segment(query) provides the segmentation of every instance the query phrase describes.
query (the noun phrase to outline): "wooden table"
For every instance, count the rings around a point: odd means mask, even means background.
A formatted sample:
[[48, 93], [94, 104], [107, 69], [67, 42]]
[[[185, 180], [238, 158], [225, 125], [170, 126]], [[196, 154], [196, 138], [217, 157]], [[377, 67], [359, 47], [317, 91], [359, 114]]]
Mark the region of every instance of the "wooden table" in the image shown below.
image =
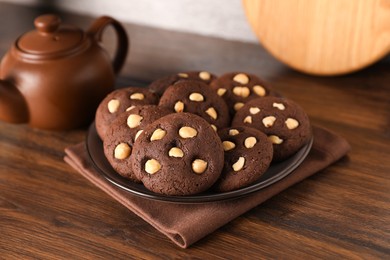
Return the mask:
[[[350, 142], [352, 149], [348, 156], [326, 169], [283, 192], [231, 222], [187, 249], [180, 249], [158, 231], [90, 183], [63, 161], [64, 147], [84, 141], [86, 129], [58, 132], [52, 132], [30, 128], [24, 125], [13, 125], [0, 122], [0, 259], [38, 258], [55, 259], [103, 258], [108, 259], [151, 258], [195, 258], [204, 259], [227, 258], [235, 259], [286, 258], [328, 258], [332, 259], [349, 258], [390, 258], [390, 61], [389, 57], [360, 72], [340, 77], [315, 77], [301, 74], [285, 67], [264, 51], [259, 45], [229, 41], [126, 24], [126, 29], [131, 36], [132, 48], [118, 85], [129, 84], [128, 78], [149, 81], [167, 74], [194, 69], [208, 70], [217, 74], [237, 70], [245, 71], [257, 74], [273, 84], [276, 89], [299, 103], [308, 113], [313, 124], [328, 128], [342, 135]], [[0, 54], [3, 55], [13, 41], [22, 33], [32, 28], [33, 17], [49, 9], [24, 7], [2, 3], [0, 7]], [[62, 19], [87, 29], [92, 18], [63, 14]]]

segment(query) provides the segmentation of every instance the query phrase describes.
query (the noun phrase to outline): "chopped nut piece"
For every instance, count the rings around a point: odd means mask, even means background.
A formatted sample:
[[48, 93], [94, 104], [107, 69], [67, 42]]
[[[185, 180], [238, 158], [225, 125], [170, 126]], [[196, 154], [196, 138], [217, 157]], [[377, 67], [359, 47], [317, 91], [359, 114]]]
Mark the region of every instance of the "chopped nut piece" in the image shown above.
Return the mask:
[[249, 78], [246, 74], [242, 73], [238, 73], [240, 74], [236, 74], [233, 78], [233, 80], [239, 83], [244, 85], [248, 83], [249, 82]]
[[206, 170], [207, 166], [208, 165], [206, 161], [199, 159], [195, 159], [192, 163], [192, 168], [195, 173], [200, 174], [201, 174]]
[[218, 116], [216, 110], [212, 107], [208, 108], [205, 112], [213, 119], [216, 120]]
[[188, 78], [188, 74], [184, 73], [178, 73], [177, 75], [182, 78]]
[[139, 115], [135, 114], [132, 114], [128, 116], [127, 121], [127, 125], [131, 128], [133, 128], [138, 127], [143, 119], [143, 117]]
[[280, 103], [278, 103], [274, 102], [273, 105], [273, 107], [278, 108], [280, 110], [285, 110], [285, 108], [284, 104]]
[[120, 105], [120, 101], [116, 99], [112, 99], [108, 102], [107, 106], [110, 113], [114, 113], [118, 111]]
[[254, 147], [256, 145], [257, 141], [255, 137], [249, 137], [245, 139], [244, 143], [245, 147], [249, 149]]
[[218, 130], [216, 126], [212, 124], [211, 125], [211, 126], [216, 133]]
[[191, 127], [184, 126], [186, 127], [181, 127], [179, 130], [179, 136], [183, 138], [192, 138], [196, 136], [197, 134], [197, 130]]
[[115, 148], [114, 153], [114, 157], [117, 159], [121, 159], [119, 160], [125, 159], [129, 157], [131, 153], [131, 147], [126, 143], [119, 143]]
[[240, 171], [244, 166], [245, 162], [245, 158], [243, 157], [239, 157], [239, 158], [236, 163], [233, 164], [232, 167], [234, 171]]
[[130, 94], [130, 99], [135, 100], [143, 100], [144, 98], [144, 94], [140, 93], [135, 93], [131, 95]]
[[145, 171], [150, 174], [154, 174], [161, 169], [161, 165], [157, 160], [153, 159], [149, 159], [145, 164]]
[[184, 110], [184, 103], [180, 101], [179, 101], [177, 102], [176, 102], [174, 106], [174, 110], [177, 112], [183, 112]]
[[236, 111], [237, 111], [243, 107], [244, 105], [245, 104], [241, 102], [237, 102], [236, 104], [235, 102], [234, 109]]
[[153, 133], [151, 137], [150, 136], [150, 141], [160, 140], [161, 139], [166, 135], [166, 131], [160, 128], [157, 128]]
[[168, 153], [170, 157], [182, 158], [184, 155], [183, 151], [180, 148], [176, 147], [172, 147], [169, 151]]
[[133, 105], [129, 107], [125, 110], [128, 111], [129, 111], [135, 107], [134, 105]]
[[202, 94], [198, 93], [191, 93], [189, 97], [189, 98], [191, 101], [200, 102], [204, 101], [204, 98]]
[[241, 96], [241, 87], [237, 86], [233, 88], [232, 92], [237, 96]]
[[255, 85], [253, 88], [253, 90], [257, 95], [262, 97], [266, 95], [266, 90], [264, 89], [265, 88], [259, 85]]
[[220, 96], [222, 96], [226, 93], [227, 89], [223, 88], [219, 88], [217, 91], [217, 94]]
[[206, 81], [210, 79], [211, 77], [210, 73], [206, 71], [203, 71], [199, 73], [199, 76], [201, 79]]
[[269, 127], [273, 126], [273, 125], [276, 120], [277, 119], [273, 116], [269, 116], [264, 118], [263, 118], [262, 122], [265, 127], [269, 128]]
[[244, 123], [248, 123], [251, 124], [252, 122], [252, 117], [250, 116], [246, 116], [248, 117], [245, 117], [243, 121]]
[[285, 122], [286, 125], [288, 129], [292, 130], [293, 129], [297, 128], [299, 126], [299, 122], [295, 119], [291, 118], [288, 118]]
[[228, 151], [234, 149], [236, 146], [233, 142], [229, 141], [224, 141], [222, 142], [224, 151]]
[[235, 129], [231, 129], [230, 128], [229, 133], [230, 136], [234, 136], [240, 133], [239, 132], [239, 131]]
[[137, 131], [137, 132], [135, 136], [135, 139], [136, 141], [139, 136], [143, 131], [144, 130], [141, 130]]
[[254, 115], [255, 114], [259, 113], [261, 110], [257, 107], [251, 107], [249, 110], [250, 113]]
[[268, 139], [274, 144], [280, 144], [284, 141], [277, 136], [275, 135], [271, 135], [267, 137], [269, 138]]

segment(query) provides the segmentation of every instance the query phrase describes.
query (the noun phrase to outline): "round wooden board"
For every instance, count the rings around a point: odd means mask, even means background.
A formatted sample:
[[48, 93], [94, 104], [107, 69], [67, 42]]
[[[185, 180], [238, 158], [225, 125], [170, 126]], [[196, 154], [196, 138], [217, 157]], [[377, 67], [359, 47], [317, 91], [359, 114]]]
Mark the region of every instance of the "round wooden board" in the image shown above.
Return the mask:
[[348, 73], [366, 67], [388, 54], [390, 50], [390, 0], [288, 0], [284, 1], [260, 0], [243, 0], [244, 9], [247, 17], [258, 39], [271, 54], [284, 63], [300, 71], [311, 74], [320, 75], [335, 75]]

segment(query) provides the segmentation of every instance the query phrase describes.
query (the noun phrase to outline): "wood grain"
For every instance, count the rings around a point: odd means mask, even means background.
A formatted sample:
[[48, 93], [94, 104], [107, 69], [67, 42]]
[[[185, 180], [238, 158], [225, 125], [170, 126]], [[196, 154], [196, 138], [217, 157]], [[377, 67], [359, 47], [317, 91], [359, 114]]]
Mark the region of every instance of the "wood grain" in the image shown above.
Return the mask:
[[[330, 129], [345, 137], [353, 147], [348, 156], [326, 169], [285, 191], [226, 225], [185, 250], [177, 247], [170, 240], [87, 181], [63, 161], [64, 147], [84, 141], [86, 129], [63, 132], [52, 132], [34, 129], [21, 125], [0, 124], [0, 259], [227, 259], [263, 259], [267, 258], [296, 259], [326, 258], [331, 259], [387, 259], [390, 255], [389, 243], [390, 239], [390, 183], [388, 175], [390, 171], [390, 57], [373, 66], [358, 73], [340, 77], [315, 77], [301, 74], [286, 68], [256, 44], [246, 44], [131, 25], [125, 25], [134, 42], [130, 55], [118, 85], [132, 84], [127, 77], [150, 80], [166, 74], [191, 69], [204, 69], [220, 74], [228, 71], [241, 70], [257, 74], [271, 83], [275, 89], [302, 105], [314, 124]], [[22, 32], [32, 27], [32, 20], [40, 11], [36, 9], [4, 4], [0, 4], [0, 17], [6, 19], [7, 23], [0, 23], [0, 54], [4, 53], [8, 45]], [[92, 18], [63, 14], [62, 18], [87, 28]]]
[[247, 18], [259, 40], [268, 51], [278, 59], [296, 69], [310, 74], [325, 75], [345, 74], [365, 67], [377, 61], [390, 52], [390, 2], [386, 0], [340, 0], [336, 1], [328, 0], [300, 0], [278, 1], [256, 0], [242, 0]]

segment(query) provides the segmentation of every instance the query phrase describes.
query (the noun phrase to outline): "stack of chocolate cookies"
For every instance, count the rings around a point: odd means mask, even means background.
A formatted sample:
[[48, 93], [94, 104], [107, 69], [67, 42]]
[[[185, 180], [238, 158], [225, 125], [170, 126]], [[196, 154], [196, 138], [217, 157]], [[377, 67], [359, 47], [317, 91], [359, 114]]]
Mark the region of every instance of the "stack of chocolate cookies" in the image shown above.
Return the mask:
[[152, 82], [148, 88], [130, 87], [119, 89], [109, 94], [101, 103], [97, 110], [95, 120], [97, 132], [102, 140], [105, 155], [115, 171], [132, 182], [142, 182], [147, 189], [159, 194], [179, 196], [191, 195], [211, 190], [218, 192], [226, 192], [246, 187], [256, 182], [265, 173], [272, 163], [282, 161], [293, 155], [309, 141], [312, 135], [309, 120], [305, 112], [298, 104], [277, 94], [270, 85], [255, 75], [242, 72], [230, 72], [218, 77], [206, 71], [192, 71], [170, 75]]

